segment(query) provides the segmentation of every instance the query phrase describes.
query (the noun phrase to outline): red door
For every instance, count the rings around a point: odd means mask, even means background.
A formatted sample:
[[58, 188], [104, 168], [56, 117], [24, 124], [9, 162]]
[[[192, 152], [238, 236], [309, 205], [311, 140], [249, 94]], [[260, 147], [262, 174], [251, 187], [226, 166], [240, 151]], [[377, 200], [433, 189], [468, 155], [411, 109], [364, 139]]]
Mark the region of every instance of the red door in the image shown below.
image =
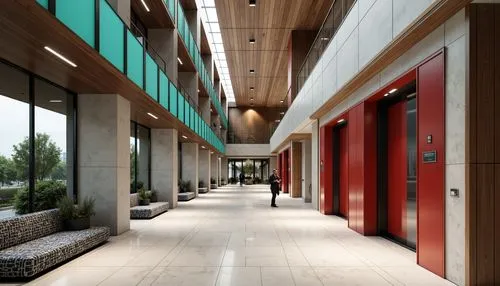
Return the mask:
[[406, 212], [407, 190], [407, 129], [406, 100], [392, 105], [388, 109], [387, 137], [388, 165], [387, 176], [388, 180], [387, 195], [387, 208], [388, 222], [387, 231], [394, 236], [406, 240]]
[[348, 141], [347, 128], [343, 127], [338, 129], [339, 135], [339, 201], [340, 199], [339, 210], [340, 214], [347, 218], [348, 216], [349, 195], [348, 190], [348, 169], [349, 165], [348, 154]]

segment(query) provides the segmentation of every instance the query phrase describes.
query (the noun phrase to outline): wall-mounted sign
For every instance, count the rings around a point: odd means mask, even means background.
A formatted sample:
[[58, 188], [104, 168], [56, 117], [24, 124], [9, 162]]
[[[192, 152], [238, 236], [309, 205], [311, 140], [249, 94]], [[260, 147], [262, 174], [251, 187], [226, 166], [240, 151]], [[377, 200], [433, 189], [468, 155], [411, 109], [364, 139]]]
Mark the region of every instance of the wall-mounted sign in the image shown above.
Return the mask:
[[437, 162], [437, 151], [435, 150], [431, 150], [433, 151], [424, 151], [423, 154], [423, 163], [433, 163]]

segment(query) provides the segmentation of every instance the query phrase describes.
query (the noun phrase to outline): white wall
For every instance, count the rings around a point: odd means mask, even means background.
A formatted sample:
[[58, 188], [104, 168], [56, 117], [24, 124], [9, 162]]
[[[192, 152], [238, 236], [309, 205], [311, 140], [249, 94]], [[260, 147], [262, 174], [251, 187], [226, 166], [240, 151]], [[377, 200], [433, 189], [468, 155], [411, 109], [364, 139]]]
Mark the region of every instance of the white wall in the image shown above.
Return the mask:
[[413, 21], [432, 4], [433, 0], [358, 0], [354, 5], [307, 80], [270, 140], [271, 150], [275, 149], [286, 139], [289, 134], [297, 132], [302, 125], [311, 123], [309, 118], [323, 103], [329, 99], [361, 70], [371, 60], [395, 38]]
[[312, 152], [311, 147], [312, 149], [312, 143], [311, 139], [301, 141], [302, 149], [302, 153], [301, 151], [302, 158], [301, 162], [302, 166], [302, 199], [307, 203], [311, 202], [312, 189], [311, 180], [311, 165], [312, 167], [311, 158]]
[[226, 151], [225, 156], [230, 157], [243, 157], [247, 158], [254, 157], [270, 157], [270, 148], [269, 144], [226, 144]]

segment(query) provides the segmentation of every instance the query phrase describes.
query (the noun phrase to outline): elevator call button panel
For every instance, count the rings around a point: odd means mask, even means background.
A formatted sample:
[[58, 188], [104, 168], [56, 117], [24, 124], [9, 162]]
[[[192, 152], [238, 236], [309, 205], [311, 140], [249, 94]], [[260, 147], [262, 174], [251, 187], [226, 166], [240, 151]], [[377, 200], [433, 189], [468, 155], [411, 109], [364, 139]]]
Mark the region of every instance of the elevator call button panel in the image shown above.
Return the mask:
[[423, 163], [436, 163], [437, 161], [437, 151], [435, 150], [431, 150], [433, 151], [424, 151], [423, 154]]

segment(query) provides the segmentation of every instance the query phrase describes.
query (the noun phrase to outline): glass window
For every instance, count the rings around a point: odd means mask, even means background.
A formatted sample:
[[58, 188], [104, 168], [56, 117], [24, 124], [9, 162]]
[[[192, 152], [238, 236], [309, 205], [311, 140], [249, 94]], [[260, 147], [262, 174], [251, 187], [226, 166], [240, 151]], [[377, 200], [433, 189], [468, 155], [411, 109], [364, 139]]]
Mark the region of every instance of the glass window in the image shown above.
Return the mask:
[[73, 156], [68, 156], [68, 149], [72, 155], [73, 143], [73, 125], [74, 121], [73, 110], [73, 96], [65, 91], [50, 84], [42, 80], [37, 80], [34, 81], [35, 87], [35, 137], [34, 141], [35, 151], [35, 178], [36, 180], [34, 200], [34, 210], [41, 210], [50, 207], [50, 203], [43, 200], [42, 198], [49, 195], [56, 197], [66, 194], [73, 196]]
[[131, 168], [130, 172], [131, 180], [131, 193], [136, 193], [140, 188], [150, 189], [150, 155], [151, 157], [150, 148], [150, 129], [131, 121], [130, 150], [130, 164]]
[[29, 152], [28, 148], [29, 130], [29, 98], [28, 91], [29, 79], [28, 75], [23, 73], [16, 69], [0, 63], [0, 132], [1, 136], [0, 145], [0, 209], [0, 219], [6, 217], [15, 215], [15, 211], [11, 208], [14, 203], [14, 197], [17, 192], [22, 189], [28, 188], [29, 164]]

